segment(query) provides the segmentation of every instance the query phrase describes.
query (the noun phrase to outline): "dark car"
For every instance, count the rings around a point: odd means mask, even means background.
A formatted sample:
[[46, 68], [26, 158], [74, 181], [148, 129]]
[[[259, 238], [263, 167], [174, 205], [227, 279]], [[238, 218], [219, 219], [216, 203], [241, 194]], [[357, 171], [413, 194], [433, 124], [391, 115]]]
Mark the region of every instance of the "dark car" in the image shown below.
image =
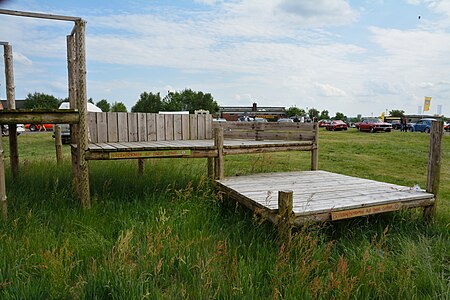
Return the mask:
[[369, 117], [371, 118], [366, 118], [362, 119], [362, 121], [355, 124], [355, 127], [360, 131], [366, 131], [371, 132], [371, 133], [380, 131], [389, 132], [392, 130], [392, 125], [389, 123], [384, 122], [380, 119], [375, 117]]
[[326, 125], [326, 129], [330, 131], [341, 130], [346, 130], [348, 129], [348, 125], [344, 122], [340, 120], [334, 120], [332, 121]]
[[420, 120], [415, 123], [412, 123], [409, 128], [410, 131], [415, 132], [422, 132], [429, 133], [431, 129], [431, 127], [432, 121], [436, 121], [436, 119], [430, 118], [425, 118]]
[[397, 130], [401, 130], [402, 129], [402, 125], [400, 121], [398, 120], [393, 120], [391, 123], [393, 129]]

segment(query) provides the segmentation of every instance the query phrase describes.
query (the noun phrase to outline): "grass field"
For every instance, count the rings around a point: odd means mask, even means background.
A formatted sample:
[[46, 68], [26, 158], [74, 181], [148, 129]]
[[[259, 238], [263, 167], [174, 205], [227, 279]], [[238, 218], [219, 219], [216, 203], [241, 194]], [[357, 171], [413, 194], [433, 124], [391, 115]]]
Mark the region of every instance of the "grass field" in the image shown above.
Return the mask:
[[[295, 234], [292, 247], [287, 248], [278, 241], [276, 230], [271, 224], [262, 222], [245, 209], [215, 195], [211, 184], [206, 178], [206, 159], [155, 159], [147, 162], [144, 176], [137, 176], [137, 161], [90, 162], [92, 209], [84, 211], [72, 193], [69, 148], [64, 145], [64, 165], [56, 166], [53, 140], [50, 133], [20, 135], [19, 140], [20, 164], [20, 178], [14, 182], [7, 175], [9, 221], [0, 223], [0, 299], [82, 298], [115, 299], [226, 299], [234, 298], [271, 299], [448, 299], [450, 292], [450, 136], [445, 136], [439, 200], [436, 219], [428, 225], [424, 222], [420, 210], [410, 210], [317, 225], [301, 229]], [[394, 132], [390, 133], [328, 132], [321, 130], [319, 137], [319, 169], [410, 186], [417, 184], [425, 188], [429, 138], [427, 134]], [[309, 152], [270, 154], [226, 157], [226, 176], [264, 172], [309, 169]], [[7, 150], [7, 138], [2, 139]]]

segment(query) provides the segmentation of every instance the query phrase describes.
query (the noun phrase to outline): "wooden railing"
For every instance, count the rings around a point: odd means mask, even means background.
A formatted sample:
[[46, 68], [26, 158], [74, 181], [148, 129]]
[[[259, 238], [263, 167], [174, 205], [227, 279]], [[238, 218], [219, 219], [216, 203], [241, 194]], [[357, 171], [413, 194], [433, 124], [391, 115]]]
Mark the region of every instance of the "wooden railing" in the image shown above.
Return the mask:
[[119, 142], [160, 141], [175, 140], [193, 140], [212, 139], [212, 118], [210, 114], [197, 115], [175, 114], [137, 113], [105, 112], [95, 113], [91, 112], [89, 115], [89, 130], [91, 143]]

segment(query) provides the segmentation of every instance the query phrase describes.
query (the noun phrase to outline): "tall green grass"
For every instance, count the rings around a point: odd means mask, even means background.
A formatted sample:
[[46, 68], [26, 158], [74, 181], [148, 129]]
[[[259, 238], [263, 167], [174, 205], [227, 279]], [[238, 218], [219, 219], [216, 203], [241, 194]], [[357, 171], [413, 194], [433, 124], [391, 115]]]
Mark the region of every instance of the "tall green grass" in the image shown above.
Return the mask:
[[[83, 210], [72, 192], [69, 148], [65, 147], [64, 163], [60, 167], [55, 164], [54, 147], [51, 134], [20, 135], [20, 176], [14, 183], [7, 177], [9, 220], [0, 224], [0, 297], [5, 299], [60, 298], [79, 299], [87, 298], [128, 299], [225, 299], [234, 298], [267, 299], [363, 299], [372, 298], [395, 299], [446, 299], [450, 293], [450, 137], [445, 135], [440, 194], [437, 216], [431, 224], [425, 224], [418, 209], [315, 225], [297, 230], [290, 248], [280, 242], [273, 226], [253, 216], [251, 212], [230, 201], [219, 198], [206, 178], [206, 161], [202, 159], [157, 159], [146, 161], [144, 176], [137, 176], [137, 161], [90, 162], [92, 205], [91, 210]], [[346, 132], [320, 132], [320, 169], [411, 186], [417, 184], [424, 188], [426, 179], [428, 135], [415, 133], [366, 134], [350, 130]], [[280, 153], [226, 157], [226, 176], [274, 171], [307, 170], [309, 165], [308, 152]]]

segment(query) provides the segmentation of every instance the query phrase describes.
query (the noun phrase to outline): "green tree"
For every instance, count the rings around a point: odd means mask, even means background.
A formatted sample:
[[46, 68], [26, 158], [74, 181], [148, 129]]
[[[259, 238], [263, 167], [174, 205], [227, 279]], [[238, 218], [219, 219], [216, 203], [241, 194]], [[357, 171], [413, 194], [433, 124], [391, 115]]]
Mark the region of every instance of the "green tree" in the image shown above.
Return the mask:
[[339, 120], [345, 121], [347, 118], [344, 114], [340, 112], [336, 112], [336, 114], [334, 118], [332, 119]]
[[105, 99], [103, 99], [99, 101], [96, 104], [96, 106], [100, 108], [103, 112], [109, 112], [111, 109], [111, 104]]
[[322, 110], [322, 112], [320, 114], [319, 119], [330, 119], [329, 112], [328, 110]]
[[318, 110], [314, 108], [310, 108], [308, 111], [308, 114], [311, 119], [316, 118], [320, 117], [319, 116], [319, 112]]
[[127, 112], [126, 106], [121, 102], [114, 102], [111, 107], [111, 112]]
[[389, 115], [395, 117], [403, 117], [405, 112], [404, 110], [391, 110], [390, 112], [389, 110]]
[[157, 113], [161, 110], [162, 106], [162, 102], [161, 100], [160, 93], [155, 94], [151, 93], [144, 92], [140, 94], [140, 98], [139, 99], [136, 103], [131, 109], [132, 112], [140, 112]]
[[212, 114], [218, 112], [219, 108], [218, 104], [210, 93], [206, 93], [194, 91], [190, 89], [186, 89], [181, 92], [169, 92], [167, 96], [162, 99], [162, 110], [171, 111], [188, 111], [193, 114], [195, 110], [207, 110]]
[[288, 117], [303, 116], [305, 115], [305, 110], [297, 107], [298, 106], [293, 105], [286, 110], [286, 114]]
[[56, 109], [58, 108], [61, 101], [55, 97], [54, 96], [42, 93], [35, 92], [34, 94], [29, 93], [26, 98], [25, 101], [25, 108], [30, 109]]

